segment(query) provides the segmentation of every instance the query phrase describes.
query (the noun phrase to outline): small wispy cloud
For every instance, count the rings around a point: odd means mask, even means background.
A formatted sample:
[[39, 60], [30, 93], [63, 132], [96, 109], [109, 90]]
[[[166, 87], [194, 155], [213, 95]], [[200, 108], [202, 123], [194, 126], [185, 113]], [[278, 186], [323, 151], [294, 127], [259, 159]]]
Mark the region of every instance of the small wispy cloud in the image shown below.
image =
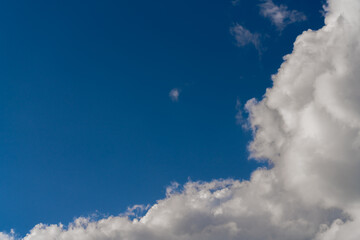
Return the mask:
[[232, 0], [232, 5], [235, 6], [239, 4], [240, 0]]
[[244, 121], [242, 110], [242, 105], [239, 99], [237, 99], [236, 102], [236, 104], [235, 108], [237, 112], [235, 116], [236, 122], [236, 124], [241, 125], [245, 122]]
[[[150, 208], [150, 205], [135, 205], [131, 207], [126, 208], [128, 209], [127, 210], [122, 216], [131, 218], [135, 218], [142, 217], [146, 211]], [[0, 239], [1, 240], [1, 237]]]
[[249, 124], [247, 120], [244, 116], [243, 108], [244, 108], [243, 104], [241, 103], [239, 98], [237, 98], [235, 107], [236, 113], [235, 117], [236, 123], [236, 124], [241, 126], [244, 130], [250, 130], [250, 128]]
[[170, 99], [174, 102], [177, 102], [179, 100], [180, 90], [177, 88], [173, 88], [169, 93], [169, 95]]
[[254, 45], [257, 50], [259, 50], [260, 46], [260, 36], [259, 34], [250, 32], [249, 30], [245, 28], [241, 25], [237, 23], [232, 27], [230, 28], [230, 32], [234, 37], [236, 41], [237, 46], [242, 47], [247, 45], [250, 44]]
[[288, 10], [288, 7], [284, 5], [277, 5], [271, 0], [263, 0], [263, 1], [260, 5], [260, 14], [264, 17], [270, 19], [270, 21], [279, 29], [277, 30], [282, 30], [288, 25], [292, 23], [304, 21], [307, 19], [305, 15], [303, 13], [296, 10]]

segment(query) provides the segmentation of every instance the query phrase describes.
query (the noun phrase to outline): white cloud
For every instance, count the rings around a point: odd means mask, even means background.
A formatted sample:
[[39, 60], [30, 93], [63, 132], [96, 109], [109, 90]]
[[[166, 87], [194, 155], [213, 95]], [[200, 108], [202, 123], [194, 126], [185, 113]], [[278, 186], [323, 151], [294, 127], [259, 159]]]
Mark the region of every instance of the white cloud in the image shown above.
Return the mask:
[[251, 101], [247, 104], [251, 117], [251, 122], [256, 136], [250, 147], [253, 157], [269, 159], [275, 164], [274, 170], [286, 189], [295, 192], [307, 203], [321, 206], [341, 208], [350, 215], [353, 221], [337, 222], [322, 228], [325, 233], [319, 234], [318, 239], [359, 239], [360, 231], [353, 227], [360, 224], [360, 189], [357, 185], [360, 181], [360, 90], [360, 72], [359, 68], [360, 60], [360, 43], [359, 39], [360, 31], [360, 1], [354, 0], [330, 0], [328, 12], [326, 16], [326, 26], [318, 31], [307, 31], [297, 38], [292, 55], [285, 56], [285, 60], [277, 74], [273, 76], [274, 86], [266, 92], [265, 98], [261, 102]]
[[177, 192], [177, 189], [169, 189], [167, 198], [159, 201], [148, 212], [144, 217], [132, 221], [124, 217], [111, 217], [98, 221], [92, 221], [84, 218], [80, 218], [66, 228], [62, 224], [46, 226], [41, 224], [36, 226], [23, 240], [49, 240], [53, 239], [72, 240], [110, 240], [114, 239], [141, 240], [185, 240], [192, 239], [196, 240], [243, 239], [259, 239], [296, 240], [311, 236], [317, 232], [317, 228], [324, 218], [333, 220], [332, 214], [338, 214], [337, 210], [328, 210], [303, 206], [294, 195], [283, 194], [278, 187], [275, 175], [266, 170], [258, 170], [252, 177], [251, 182], [243, 182], [232, 180], [222, 180], [206, 183], [190, 182], [186, 184], [182, 192]]
[[255, 47], [255, 48], [259, 50], [260, 44], [259, 34], [255, 33], [251, 33], [249, 30], [238, 24], [235, 24], [234, 26], [230, 28], [230, 32], [234, 37], [236, 41], [237, 46], [242, 47], [249, 44], [253, 44]]
[[[36, 225], [23, 240], [111, 240], [115, 239], [124, 240], [236, 240], [240, 239], [253, 240], [356, 240], [360, 239], [360, 112], [360, 71], [359, 67], [360, 61], [360, 0], [329, 0], [329, 9], [326, 18], [326, 26], [317, 31], [307, 31], [297, 38], [292, 55], [287, 55], [277, 74], [273, 76], [274, 86], [266, 91], [265, 97], [261, 101], [251, 100], [245, 105], [250, 115], [250, 123], [254, 132], [254, 139], [249, 148], [254, 158], [267, 159], [275, 166], [269, 170], [259, 169], [253, 173], [250, 181], [218, 180], [203, 183], [191, 182], [185, 185], [183, 191], [178, 191], [176, 184], [168, 189], [166, 198], [159, 201], [149, 209], [145, 216], [131, 220], [125, 216], [111, 217], [95, 221], [81, 217], [67, 227], [60, 225]], [[8, 240], [12, 238], [0, 233], [0, 239]]]
[[179, 100], [180, 90], [176, 88], [172, 89], [169, 93], [169, 95], [170, 99], [174, 102], [177, 102]]
[[271, 0], [265, 0], [260, 5], [260, 11], [261, 15], [265, 17], [270, 19], [273, 24], [280, 30], [284, 28], [288, 25], [292, 23], [304, 21], [306, 20], [306, 16], [302, 13], [295, 10], [288, 10], [287, 6], [283, 5], [277, 5]]
[[9, 234], [0, 232], [0, 240], [15, 240], [14, 234], [15, 234], [14, 230], [12, 228]]

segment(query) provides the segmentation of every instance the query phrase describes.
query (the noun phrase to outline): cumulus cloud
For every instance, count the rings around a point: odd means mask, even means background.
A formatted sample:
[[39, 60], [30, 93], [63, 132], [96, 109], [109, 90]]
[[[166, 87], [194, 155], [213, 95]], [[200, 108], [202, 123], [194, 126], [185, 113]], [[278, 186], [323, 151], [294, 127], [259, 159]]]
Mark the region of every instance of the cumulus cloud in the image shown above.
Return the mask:
[[157, 202], [142, 218], [131, 220], [125, 217], [111, 217], [97, 221], [91, 221], [91, 219], [79, 218], [73, 223], [66, 227], [60, 224], [47, 226], [39, 223], [23, 240], [47, 240], [51, 239], [74, 240], [109, 240], [116, 239], [139, 240], [208, 240], [231, 239], [235, 240], [242, 239], [271, 239], [286, 240], [291, 239], [295, 240], [313, 236], [318, 231], [317, 227], [321, 222], [334, 220], [334, 215], [340, 214], [340, 210], [308, 207], [304, 205], [293, 195], [288, 195], [280, 190], [275, 176], [272, 172], [265, 170], [259, 170], [253, 174], [251, 181], [219, 180], [205, 183], [195, 182], [190, 182], [185, 185], [183, 190], [179, 191], [176, 187], [170, 187], [166, 198]]
[[271, 0], [264, 0], [260, 5], [260, 14], [265, 17], [269, 19], [280, 31], [288, 25], [292, 23], [304, 21], [306, 20], [306, 16], [302, 13], [295, 10], [288, 10], [287, 6], [283, 5], [277, 5]]
[[[254, 138], [249, 147], [252, 157], [261, 161], [266, 160], [272, 163], [272, 169], [259, 169], [254, 172], [249, 181], [227, 180], [216, 180], [209, 182], [189, 182], [181, 189], [175, 184], [168, 189], [166, 197], [152, 206], [143, 217], [129, 218], [137, 215], [129, 213], [122, 216], [115, 216], [97, 220], [79, 218], [68, 226], [38, 224], [22, 240], [114, 240], [217, 240], [221, 239], [272, 240], [360, 240], [360, 189], [358, 185], [360, 181], [360, 70], [359, 66], [360, 62], [360, 0], [329, 0], [325, 26], [317, 31], [306, 31], [296, 39], [292, 53], [284, 57], [284, 61], [277, 74], [273, 76], [273, 87], [267, 90], [262, 100], [251, 99], [246, 105]], [[3, 233], [0, 239], [9, 240], [14, 238]], [[128, 211], [136, 210], [140, 206], [136, 206]]]
[[349, 214], [349, 219], [345, 221], [340, 219], [329, 225], [323, 225], [317, 239], [359, 239], [360, 231], [353, 226], [359, 225], [360, 219], [359, 209], [360, 197], [360, 190], [358, 186], [360, 179], [360, 107], [360, 81], [359, 77], [360, 51], [360, 43], [359, 39], [360, 29], [360, 2], [355, 0], [330, 0], [326, 17], [326, 25], [318, 31], [307, 31], [297, 38], [292, 55], [285, 56], [285, 60], [277, 74], [273, 76], [274, 86], [266, 92], [264, 99], [259, 102], [251, 100], [247, 105], [255, 138], [250, 147], [253, 157], [260, 159], [269, 159], [275, 166], [273, 170], [282, 183], [286, 190], [295, 192], [308, 204], [340, 208]]
[[242, 47], [246, 45], [250, 44], [254, 45], [256, 49], [259, 49], [260, 45], [260, 38], [259, 40], [260, 35], [256, 33], [251, 33], [249, 30], [238, 24], [235, 24], [234, 26], [230, 28], [230, 32], [234, 37], [236, 41], [237, 46]]
[[0, 232], [0, 240], [15, 240], [14, 234], [15, 234], [14, 230], [12, 228], [9, 234], [8, 234]]
[[172, 89], [169, 93], [169, 95], [170, 99], [174, 102], [177, 102], [179, 99], [180, 94], [180, 90], [176, 88]]

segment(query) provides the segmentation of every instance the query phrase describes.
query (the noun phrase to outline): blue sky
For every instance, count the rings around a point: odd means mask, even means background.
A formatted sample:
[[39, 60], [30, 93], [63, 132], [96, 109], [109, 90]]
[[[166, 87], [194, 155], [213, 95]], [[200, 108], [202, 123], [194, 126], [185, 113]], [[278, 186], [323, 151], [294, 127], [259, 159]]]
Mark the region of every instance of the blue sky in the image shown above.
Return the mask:
[[[275, 73], [283, 61], [282, 57], [291, 52], [296, 36], [308, 28], [317, 29], [323, 26], [322, 1], [305, 0], [301, 1], [273, 1], [277, 6], [281, 4], [304, 15], [306, 19], [280, 26], [260, 12], [262, 1], [242, 0], [237, 2], [216, 0], [152, 1], [9, 1], [0, 3], [0, 80], [0, 230], [14, 229], [22, 235], [39, 222], [51, 223], [70, 222], [75, 217], [93, 214], [116, 215], [126, 211], [127, 207], [136, 204], [151, 204], [164, 195], [166, 186], [174, 182], [184, 183], [189, 179], [206, 181], [222, 178], [247, 179], [252, 171], [260, 165], [248, 160], [247, 146], [252, 134], [235, 122], [237, 100], [242, 104], [253, 97], [260, 98], [271, 84], [271, 74]], [[259, 46], [251, 42], [239, 43], [232, 29], [240, 25], [256, 38]], [[179, 89], [178, 101], [173, 101], [168, 95], [172, 89]]]

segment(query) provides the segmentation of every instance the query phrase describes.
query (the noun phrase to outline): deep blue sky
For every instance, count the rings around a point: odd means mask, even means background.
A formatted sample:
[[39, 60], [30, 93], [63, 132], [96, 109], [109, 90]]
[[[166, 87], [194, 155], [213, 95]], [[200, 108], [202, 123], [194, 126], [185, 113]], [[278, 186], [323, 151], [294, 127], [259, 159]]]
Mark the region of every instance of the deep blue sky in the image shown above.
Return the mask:
[[[164, 196], [165, 188], [173, 181], [184, 183], [189, 179], [206, 181], [218, 178], [234, 178], [247, 179], [258, 164], [249, 160], [246, 146], [252, 134], [245, 131], [235, 121], [237, 98], [242, 103], [253, 97], [261, 98], [266, 88], [271, 86], [270, 75], [276, 72], [282, 61], [282, 56], [291, 52], [293, 42], [298, 34], [309, 28], [316, 29], [322, 26], [323, 18], [320, 12], [322, 1], [306, 0], [301, 1], [287, 0], [273, 2], [303, 12], [307, 17], [307, 21], [291, 24], [281, 32], [266, 19], [259, 15], [259, 1], [241, 0], [236, 7], [228, 0], [191, 0], [173, 1], [163, 0], [79, 1], [20, 0], [0, 2], [0, 230], [8, 231], [12, 228], [23, 235], [37, 223], [69, 223], [74, 217], [87, 216], [95, 212], [116, 215], [125, 211], [127, 207], [136, 204], [151, 204]], [[254, 46], [237, 47], [229, 30], [237, 22], [251, 31], [261, 34], [262, 51], [260, 56]], [[168, 95], [172, 88], [181, 88], [179, 102], [172, 102]]]

